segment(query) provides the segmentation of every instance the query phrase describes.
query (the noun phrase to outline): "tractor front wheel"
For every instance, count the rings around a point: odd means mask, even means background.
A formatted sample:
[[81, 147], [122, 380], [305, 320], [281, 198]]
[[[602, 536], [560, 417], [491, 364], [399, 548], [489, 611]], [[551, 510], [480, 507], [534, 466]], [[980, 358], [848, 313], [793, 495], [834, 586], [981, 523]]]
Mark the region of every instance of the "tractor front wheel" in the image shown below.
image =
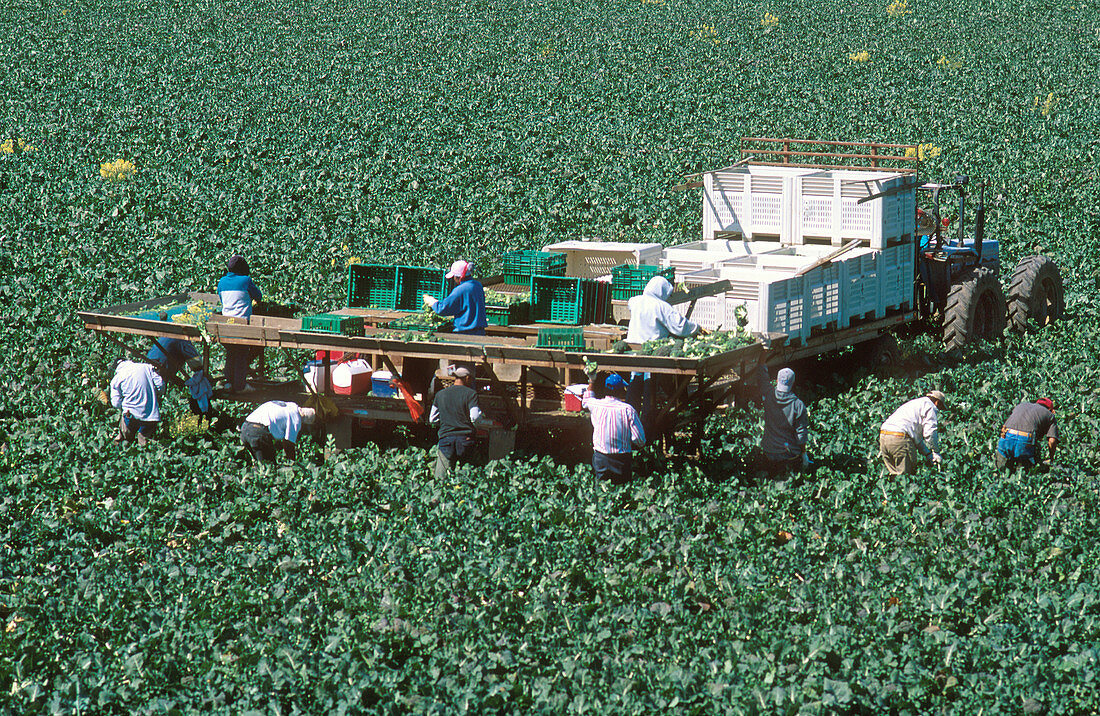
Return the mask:
[[1021, 332], [1025, 331], [1031, 322], [1040, 327], [1044, 326], [1062, 317], [1065, 307], [1062, 277], [1056, 264], [1048, 257], [1041, 255], [1026, 256], [1018, 262], [1014, 270], [1009, 287], [1008, 306], [1008, 318], [1012, 329]]
[[944, 348], [949, 351], [956, 350], [969, 343], [991, 340], [1001, 337], [1006, 326], [1006, 301], [999, 281], [990, 269], [981, 267], [967, 273], [950, 287], [944, 314]]

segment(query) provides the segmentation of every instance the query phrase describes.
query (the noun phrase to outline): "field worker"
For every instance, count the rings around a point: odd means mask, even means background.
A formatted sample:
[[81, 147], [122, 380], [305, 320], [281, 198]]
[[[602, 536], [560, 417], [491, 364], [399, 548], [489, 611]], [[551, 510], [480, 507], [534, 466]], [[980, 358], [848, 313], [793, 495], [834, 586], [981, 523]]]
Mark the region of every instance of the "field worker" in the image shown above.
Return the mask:
[[[664, 276], [655, 276], [648, 281], [642, 294], [628, 299], [630, 318], [625, 342], [641, 344], [651, 340], [673, 337], [684, 338], [699, 332], [701, 328], [674, 309], [667, 300], [674, 290], [672, 285]], [[648, 421], [655, 406], [656, 386], [651, 375], [647, 373], [633, 373], [629, 389], [629, 401]]]
[[445, 278], [452, 283], [453, 288], [446, 298], [439, 300], [429, 294], [423, 294], [423, 303], [439, 315], [454, 317], [453, 334], [484, 335], [487, 324], [484, 289], [480, 282], [472, 278], [473, 263], [459, 259], [453, 263]]
[[667, 301], [673, 290], [672, 284], [663, 276], [654, 276], [648, 282], [642, 294], [629, 299], [628, 304], [630, 317], [626, 342], [640, 344], [650, 340], [672, 337], [684, 338], [694, 334], [700, 330], [699, 326], [674, 309]]
[[470, 385], [474, 379], [469, 367], [452, 365], [447, 370], [455, 379], [454, 384], [436, 393], [429, 413], [429, 425], [438, 426], [437, 455], [434, 467], [434, 477], [438, 480], [444, 479], [458, 462], [468, 461], [473, 455], [473, 449], [476, 443], [476, 424], [481, 416], [476, 393]]
[[613, 484], [625, 484], [632, 480], [632, 448], [645, 445], [645, 435], [641, 420], [635, 408], [625, 401], [627, 385], [623, 378], [615, 373], [608, 374], [600, 385], [601, 371], [591, 381], [582, 400], [582, 407], [590, 412], [593, 429], [593, 450], [592, 465], [597, 478], [609, 481]]
[[[198, 351], [190, 341], [162, 336], [155, 339], [154, 345], [146, 355], [146, 359], [160, 367], [161, 376], [176, 376], [185, 362], [193, 372], [202, 370], [202, 361], [199, 357]], [[159, 315], [159, 320], [168, 321], [168, 314], [162, 311]]]
[[938, 412], [945, 407], [945, 395], [937, 390], [932, 390], [925, 396], [908, 401], [896, 410], [881, 426], [879, 438], [880, 453], [887, 471], [892, 475], [915, 473], [920, 455], [931, 464], [938, 465], [942, 459], [938, 451]]
[[262, 404], [249, 414], [242, 425], [240, 432], [242, 442], [257, 462], [275, 462], [276, 449], [282, 449], [288, 458], [294, 460], [296, 452], [296, 443], [302, 426], [313, 423], [316, 413], [312, 408], [300, 407], [297, 403], [274, 400]]
[[110, 404], [122, 411], [116, 442], [130, 442], [136, 438], [138, 445], [144, 446], [154, 434], [160, 418], [159, 407], [159, 396], [164, 392], [165, 382], [152, 365], [142, 362], [123, 360], [118, 365], [110, 385]]
[[805, 405], [792, 391], [796, 373], [789, 368], [783, 368], [778, 372], [774, 391], [768, 380], [767, 369], [761, 365], [758, 372], [763, 396], [764, 412], [764, 430], [760, 446], [765, 458], [766, 468], [771, 475], [809, 467], [809, 459], [806, 449], [808, 434], [809, 417]]
[[1049, 460], [1053, 460], [1058, 438], [1058, 430], [1054, 413], [1054, 402], [1049, 398], [1041, 398], [1033, 402], [1022, 401], [1012, 411], [1002, 428], [996, 450], [995, 457], [997, 467], [1002, 469], [1013, 468], [1018, 465], [1029, 467], [1035, 466], [1039, 460], [1037, 444], [1040, 438], [1046, 437], [1049, 453]]
[[[248, 263], [241, 255], [234, 255], [228, 261], [226, 274], [219, 280], [217, 288], [222, 309], [222, 315], [229, 317], [249, 319], [252, 315], [254, 301], [262, 300], [262, 294], [250, 277]], [[255, 350], [250, 346], [225, 344], [226, 362], [225, 369], [227, 382], [233, 392], [243, 392], [253, 389], [246, 384], [247, 371]]]

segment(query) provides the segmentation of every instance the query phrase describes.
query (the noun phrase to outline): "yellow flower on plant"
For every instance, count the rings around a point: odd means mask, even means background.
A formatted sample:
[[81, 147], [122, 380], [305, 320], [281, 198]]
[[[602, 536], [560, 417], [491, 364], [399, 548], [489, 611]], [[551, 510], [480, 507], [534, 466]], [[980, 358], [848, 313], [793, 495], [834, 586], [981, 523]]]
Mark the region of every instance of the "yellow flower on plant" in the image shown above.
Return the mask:
[[906, 157], [912, 157], [916, 156], [921, 161], [937, 157], [942, 153], [942, 149], [930, 143], [921, 144], [915, 149], [911, 147], [906, 149], [905, 154]]
[[944, 69], [953, 70], [961, 68], [963, 62], [949, 57], [945, 55], [942, 55], [937, 61], [938, 66]]
[[851, 61], [860, 63], [869, 61], [870, 55], [868, 51], [864, 50], [857, 53], [849, 53], [848, 58]]
[[1039, 95], [1035, 97], [1034, 105], [1039, 111], [1042, 116], [1046, 117], [1050, 116], [1057, 102], [1053, 92], [1047, 94], [1047, 97], [1040, 103]]
[[357, 256], [352, 256], [347, 259], [345, 264], [346, 266], [357, 265], [362, 263], [362, 259]]
[[690, 31], [690, 36], [694, 39], [706, 42], [710, 42], [716, 45], [721, 43], [717, 37], [717, 33], [713, 26], [707, 25], [701, 25], [701, 26]]
[[101, 164], [100, 171], [101, 176], [109, 181], [118, 181], [126, 179], [136, 171], [135, 165], [131, 162], [125, 159], [120, 158], [112, 162], [106, 162]]
[[887, 14], [891, 17], [900, 17], [912, 13], [907, 4], [908, 0], [893, 0], [887, 8]]
[[779, 24], [779, 18], [775, 15], [766, 11], [761, 21], [762, 26], [769, 31]]
[[10, 153], [35, 151], [36, 148], [32, 145], [27, 144], [23, 138], [13, 139], [9, 138], [0, 142], [0, 153]]
[[665, 5], [665, 0], [641, 0], [641, 4]]

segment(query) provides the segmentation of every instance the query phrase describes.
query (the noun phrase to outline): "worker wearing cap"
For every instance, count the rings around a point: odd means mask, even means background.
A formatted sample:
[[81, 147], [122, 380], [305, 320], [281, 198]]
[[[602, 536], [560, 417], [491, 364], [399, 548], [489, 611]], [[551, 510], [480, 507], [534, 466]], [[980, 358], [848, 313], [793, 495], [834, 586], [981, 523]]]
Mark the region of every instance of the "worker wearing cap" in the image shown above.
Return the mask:
[[450, 316], [454, 318], [453, 334], [484, 335], [487, 324], [484, 289], [480, 282], [472, 278], [473, 263], [459, 259], [453, 263], [445, 278], [453, 283], [453, 288], [445, 299], [439, 300], [429, 294], [423, 294], [423, 303], [441, 316]]
[[938, 413], [945, 407], [945, 395], [937, 390], [932, 390], [925, 396], [908, 401], [896, 410], [881, 426], [879, 437], [880, 453], [887, 471], [892, 475], [915, 473], [918, 465], [918, 455], [934, 465], [939, 464], [942, 459], [938, 451]]
[[429, 414], [429, 424], [438, 426], [437, 455], [434, 467], [434, 477], [438, 480], [444, 479], [458, 461], [467, 461], [472, 455], [476, 440], [476, 424], [481, 416], [476, 393], [470, 385], [473, 377], [468, 367], [451, 365], [447, 372], [455, 378], [454, 384], [436, 393]]
[[[248, 320], [252, 316], [253, 300], [262, 300], [262, 294], [250, 277], [250, 270], [246, 259], [239, 255], [234, 255], [227, 261], [227, 273], [219, 281], [217, 287], [223, 316]], [[226, 362], [225, 366], [226, 378], [233, 392], [243, 392], [251, 389], [246, 380], [249, 364], [255, 353], [252, 346], [225, 344]]]
[[764, 410], [764, 430], [760, 446], [763, 453], [768, 471], [773, 474], [809, 467], [809, 458], [806, 452], [809, 418], [805, 405], [792, 391], [796, 373], [789, 368], [783, 368], [778, 372], [774, 391], [768, 381], [766, 368], [761, 365], [758, 375], [763, 396]]
[[[192, 371], [198, 371], [202, 369], [202, 361], [199, 357], [198, 351], [190, 341], [162, 336], [155, 339], [154, 346], [146, 353], [146, 359], [159, 367], [161, 372], [162, 376], [176, 376], [185, 362]], [[168, 321], [168, 314], [162, 311], [159, 315], [159, 320]]]
[[1053, 460], [1058, 438], [1058, 430], [1054, 412], [1054, 404], [1052, 400], [1044, 397], [1032, 402], [1023, 401], [1014, 408], [1002, 428], [996, 449], [995, 458], [997, 467], [1002, 469], [1013, 468], [1017, 466], [1032, 467], [1036, 465], [1039, 458], [1037, 445], [1040, 438], [1045, 437], [1049, 451], [1049, 459]]
[[153, 366], [148, 363], [125, 360], [118, 362], [115, 373], [110, 383], [110, 404], [122, 411], [116, 442], [128, 442], [136, 440], [139, 445], [145, 445], [154, 434], [160, 420], [159, 399], [165, 388], [164, 380]]
[[296, 452], [296, 442], [303, 425], [313, 423], [316, 414], [314, 409], [302, 407], [295, 403], [276, 400], [264, 403], [249, 414], [242, 425], [240, 433], [242, 442], [257, 462], [275, 462], [276, 449], [282, 449], [290, 460], [294, 460]]
[[592, 378], [582, 400], [582, 407], [589, 411], [593, 428], [593, 450], [592, 465], [597, 478], [608, 480], [613, 484], [624, 484], [632, 480], [632, 448], [645, 445], [645, 435], [641, 420], [635, 408], [625, 401], [627, 384], [622, 377], [615, 373], [608, 374], [601, 382], [602, 371]]

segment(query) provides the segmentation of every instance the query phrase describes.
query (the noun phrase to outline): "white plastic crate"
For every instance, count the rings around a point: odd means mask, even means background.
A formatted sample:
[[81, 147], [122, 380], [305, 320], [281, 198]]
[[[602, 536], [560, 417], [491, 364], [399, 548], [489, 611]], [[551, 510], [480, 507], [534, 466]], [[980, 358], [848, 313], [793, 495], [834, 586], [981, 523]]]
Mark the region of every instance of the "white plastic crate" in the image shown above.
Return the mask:
[[888, 172], [847, 170], [827, 170], [792, 178], [794, 208], [792, 215], [794, 222], [791, 233], [794, 242], [803, 243], [808, 239], [824, 239], [838, 246], [858, 238], [871, 248], [884, 248], [890, 240], [911, 239], [915, 232], [915, 185], [892, 194], [860, 203], [861, 199], [913, 183], [912, 176]]
[[611, 274], [613, 267], [624, 264], [659, 266], [664, 246], [657, 243], [631, 243], [586, 241], [572, 240], [544, 246], [541, 250], [563, 253], [567, 256], [566, 275], [583, 278], [595, 278]]
[[708, 268], [732, 258], [775, 249], [781, 246], [776, 242], [752, 242], [741, 240], [704, 240], [664, 248], [660, 264], [662, 268], [675, 267], [678, 282], [686, 274]]
[[846, 268], [846, 310], [849, 319], [871, 314], [875, 317], [883, 317], [884, 311], [880, 299], [880, 290], [879, 271], [881, 256], [881, 251], [867, 249], [856, 249], [843, 262]]
[[751, 240], [758, 235], [773, 236], [783, 243], [791, 243], [793, 178], [814, 171], [806, 168], [746, 165], [703, 175], [703, 234], [705, 239], [712, 240], [720, 233], [729, 232], [738, 233]]
[[910, 240], [915, 232], [915, 186], [861, 203], [861, 199], [913, 183], [911, 175], [885, 171], [841, 169], [819, 170], [804, 168], [745, 166], [703, 174], [703, 239], [712, 240], [725, 233], [737, 233], [750, 240], [762, 235], [777, 238], [782, 244], [800, 244], [816, 240], [838, 246], [857, 238], [872, 248], [882, 248], [892, 241]]
[[880, 290], [880, 303], [883, 308], [911, 308], [914, 296], [915, 258], [915, 249], [913, 243], [905, 243], [883, 249], [879, 254]]
[[[760, 285], [756, 282], [739, 282], [731, 281], [732, 287], [729, 291], [712, 296], [701, 297], [697, 300], [690, 316], [690, 320], [709, 330], [733, 330], [737, 325], [736, 308], [742, 305], [747, 309], [749, 319], [748, 330], [759, 330], [759, 295]], [[719, 279], [713, 270], [707, 269], [687, 274], [683, 277], [683, 282], [688, 289], [701, 285], [713, 283]], [[690, 306], [690, 301], [673, 306], [685, 316]]]

